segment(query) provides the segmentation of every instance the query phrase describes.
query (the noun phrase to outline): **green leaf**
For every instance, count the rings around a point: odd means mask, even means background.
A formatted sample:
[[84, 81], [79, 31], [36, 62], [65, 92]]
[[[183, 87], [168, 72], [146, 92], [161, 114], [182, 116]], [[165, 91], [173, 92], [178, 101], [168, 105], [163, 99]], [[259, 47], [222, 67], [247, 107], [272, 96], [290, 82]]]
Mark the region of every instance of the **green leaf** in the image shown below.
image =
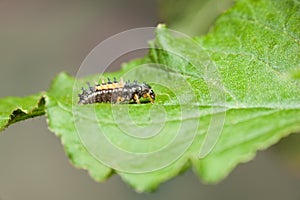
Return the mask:
[[[297, 28], [299, 19], [299, 5], [289, 1], [240, 1], [235, 7], [220, 17], [213, 32], [204, 37], [189, 38], [183, 35], [179, 38], [174, 36], [162, 24], [158, 27], [156, 40], [150, 43], [151, 49], [147, 58], [134, 61], [124, 66], [120, 72], [103, 75], [107, 77], [113, 77], [145, 81], [152, 85], [157, 97], [155, 104], [125, 105], [100, 104], [80, 106], [76, 103], [79, 90], [86, 80], [99, 80], [98, 76], [88, 77], [84, 80], [77, 81], [63, 74], [58, 77], [48, 94], [47, 105], [47, 113], [51, 129], [60, 135], [70, 157], [77, 166], [87, 168], [96, 179], [102, 180], [109, 176], [111, 167], [127, 182], [138, 191], [153, 190], [162, 182], [174, 177], [192, 164], [195, 171], [205, 182], [217, 182], [223, 178], [239, 163], [252, 159], [257, 150], [265, 149], [290, 133], [300, 131], [300, 91], [299, 82], [289, 76], [290, 71], [298, 70], [299, 52], [299, 33]], [[74, 102], [71, 108], [72, 97]]]
[[217, 182], [223, 178], [239, 163], [252, 159], [257, 150], [265, 149], [290, 133], [300, 131], [300, 91], [299, 82], [289, 76], [290, 71], [298, 70], [300, 35], [297, 27], [300, 19], [299, 4], [293, 1], [244, 1], [237, 2], [235, 7], [219, 18], [213, 31], [205, 37], [188, 38], [184, 36], [177, 38], [161, 24], [158, 28], [156, 40], [150, 43], [151, 50], [148, 57], [134, 61], [124, 66], [120, 72], [103, 75], [107, 77], [113, 77], [145, 81], [152, 85], [157, 97], [156, 104], [122, 105], [99, 104], [95, 105], [77, 105], [77, 93], [86, 80], [99, 80], [98, 74], [82, 80], [76, 80], [64, 74], [56, 78], [46, 100], [47, 113], [50, 129], [60, 136], [68, 154], [75, 165], [89, 170], [90, 174], [97, 180], [103, 180], [111, 174], [111, 168], [138, 191], [154, 190], [160, 183], [174, 177], [192, 164], [195, 171], [205, 182]]
[[31, 96], [20, 98], [22, 97], [8, 97], [0, 99], [0, 131], [4, 129], [10, 125], [19, 121], [38, 116], [43, 115], [44, 115], [44, 105], [45, 103], [43, 97], [42, 99], [42, 94], [37, 94]]

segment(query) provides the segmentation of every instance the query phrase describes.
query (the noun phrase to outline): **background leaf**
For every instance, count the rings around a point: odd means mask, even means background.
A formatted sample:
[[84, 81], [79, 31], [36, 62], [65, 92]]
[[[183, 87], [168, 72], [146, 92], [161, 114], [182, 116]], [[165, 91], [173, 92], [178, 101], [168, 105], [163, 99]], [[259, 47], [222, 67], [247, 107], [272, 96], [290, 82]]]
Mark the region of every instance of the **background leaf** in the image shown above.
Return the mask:
[[189, 2], [182, 0], [173, 1], [171, 0], [157, 0], [159, 7], [159, 14], [163, 20], [168, 26], [170, 28], [184, 33], [193, 36], [201, 35], [207, 33], [209, 29], [217, 17], [228, 8], [232, 6], [234, 2], [233, 0], [224, 0], [220, 1], [216, 0], [201, 0], [203, 1], [195, 0], [190, 0]]

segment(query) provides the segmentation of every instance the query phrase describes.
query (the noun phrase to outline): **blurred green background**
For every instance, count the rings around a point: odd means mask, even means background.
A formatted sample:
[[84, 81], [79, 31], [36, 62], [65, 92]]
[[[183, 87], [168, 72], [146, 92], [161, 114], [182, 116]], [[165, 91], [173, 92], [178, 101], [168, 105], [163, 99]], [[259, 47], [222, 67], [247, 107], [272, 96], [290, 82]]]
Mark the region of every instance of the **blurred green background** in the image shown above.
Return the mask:
[[[54, 76], [62, 71], [75, 75], [81, 63], [87, 54], [100, 42], [113, 35], [126, 30], [139, 27], [154, 27], [160, 22], [169, 22], [170, 27], [192, 35], [199, 35], [207, 32], [218, 15], [232, 5], [232, 0], [213, 1], [175, 1], [170, 0], [152, 1], [139, 0], [87, 1], [29, 0], [25, 1], [9, 0], [0, 0], [0, 64], [1, 70], [0, 77], [1, 97], [8, 96], [24, 96], [46, 90]], [[88, 176], [86, 171], [76, 169], [69, 163], [59, 139], [48, 130], [45, 117], [39, 117], [13, 125], [0, 134], [0, 200], [65, 199], [75, 200], [84, 199], [120, 199], [124, 200], [147, 199], [271, 199], [300, 199], [300, 172], [299, 144], [300, 138], [297, 134], [290, 137], [266, 151], [260, 152], [254, 160], [246, 164], [241, 164], [223, 181], [216, 185], [203, 185], [191, 170], [163, 184], [154, 194], [137, 194], [117, 176], [112, 177], [104, 183], [96, 183]], [[119, 68], [119, 63], [141, 56], [145, 51], [125, 57], [116, 62], [110, 69], [115, 70]]]

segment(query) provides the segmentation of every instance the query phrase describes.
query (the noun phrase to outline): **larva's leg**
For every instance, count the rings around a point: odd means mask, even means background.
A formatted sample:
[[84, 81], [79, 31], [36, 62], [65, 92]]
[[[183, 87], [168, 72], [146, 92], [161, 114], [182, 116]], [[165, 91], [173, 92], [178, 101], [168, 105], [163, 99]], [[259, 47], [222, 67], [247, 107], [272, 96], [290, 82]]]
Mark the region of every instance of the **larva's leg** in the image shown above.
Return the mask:
[[136, 94], [134, 94], [134, 101], [138, 104], [140, 104], [139, 96]]
[[148, 98], [153, 105], [154, 101], [151, 97], [149, 93], [145, 93], [143, 96], [143, 98]]
[[151, 103], [153, 104], [154, 102], [153, 97], [152, 99], [149, 93], [147, 93], [147, 98], [149, 98]]
[[120, 97], [117, 97], [116, 103], [118, 104], [124, 102], [125, 99], [124, 98], [119, 96]]

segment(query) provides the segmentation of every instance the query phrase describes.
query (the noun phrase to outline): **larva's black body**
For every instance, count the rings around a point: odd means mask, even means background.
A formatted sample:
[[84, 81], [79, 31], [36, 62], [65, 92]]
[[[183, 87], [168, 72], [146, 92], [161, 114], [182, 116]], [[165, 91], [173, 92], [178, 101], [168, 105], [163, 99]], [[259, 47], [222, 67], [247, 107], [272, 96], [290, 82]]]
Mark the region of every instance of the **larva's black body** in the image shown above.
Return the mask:
[[113, 82], [108, 79], [107, 83], [102, 82], [102, 84], [98, 84], [93, 87], [89, 85], [89, 89], [82, 88], [82, 93], [77, 96], [79, 96], [79, 100], [78, 104], [89, 104], [106, 102], [113, 103], [129, 103], [131, 102], [140, 103], [140, 98], [145, 98], [149, 99], [152, 104], [155, 99], [155, 95], [153, 91], [149, 85], [145, 83], [138, 83], [136, 80], [132, 83], [129, 82], [123, 83], [123, 81], [117, 82], [115, 78]]

